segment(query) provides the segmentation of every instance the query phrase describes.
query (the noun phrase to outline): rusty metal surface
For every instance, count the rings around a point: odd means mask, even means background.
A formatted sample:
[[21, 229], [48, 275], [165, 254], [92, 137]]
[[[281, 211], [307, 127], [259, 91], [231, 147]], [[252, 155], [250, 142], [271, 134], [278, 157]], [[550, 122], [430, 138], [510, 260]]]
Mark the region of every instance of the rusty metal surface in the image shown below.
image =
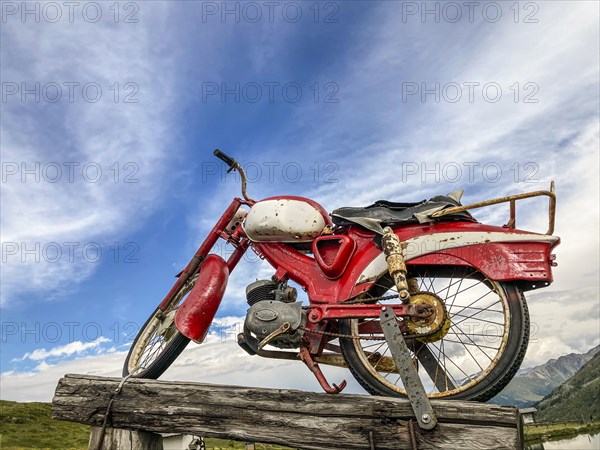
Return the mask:
[[291, 326], [289, 322], [284, 322], [283, 324], [267, 336], [261, 341], [259, 343], [258, 348], [259, 352], [261, 350], [274, 339], [280, 335], [286, 333], [290, 330]]
[[237, 170], [240, 175], [241, 181], [241, 189], [243, 198], [247, 201], [251, 203], [255, 203], [255, 200], [254, 200], [248, 196], [247, 191], [247, 178], [244, 170], [242, 166], [235, 160], [233, 165], [230, 169], [229, 171], [233, 170]]
[[380, 320], [383, 331], [395, 362], [420, 428], [429, 430], [434, 428], [437, 423], [437, 419], [415, 367], [413, 361], [411, 353], [407, 346], [397, 322], [396, 317], [391, 310], [384, 307], [381, 311]]
[[436, 218], [469, 210], [508, 202], [511, 204], [511, 213], [510, 220], [507, 226], [513, 228], [516, 221], [516, 201], [541, 196], [545, 196], [549, 197], [549, 205], [548, 218], [549, 216], [547, 235], [553, 235], [555, 223], [556, 199], [554, 181], [551, 181], [550, 191], [542, 190], [519, 194], [478, 202], [462, 206], [448, 208], [431, 214], [431, 217]]
[[325, 392], [332, 394], [336, 394], [340, 392], [345, 388], [347, 384], [346, 380], [344, 380], [338, 385], [334, 383], [331, 386], [325, 377], [318, 364], [314, 359], [306, 347], [302, 346], [298, 354], [298, 358], [302, 361], [315, 376], [320, 385]]
[[411, 419], [408, 422], [408, 426], [409, 434], [411, 445], [412, 450], [418, 450], [418, 446], [417, 442], [416, 431], [414, 425], [414, 421], [415, 420]]
[[[324, 353], [321, 355], [312, 357], [315, 362], [321, 364], [344, 368], [348, 367], [347, 363], [340, 353]], [[257, 354], [258, 356], [273, 359], [298, 360], [299, 356], [298, 352], [292, 351], [286, 351], [270, 350], [260, 349]], [[393, 358], [386, 356], [382, 356], [377, 353], [370, 353], [369, 358], [373, 360], [377, 359], [377, 369], [383, 372], [394, 373], [398, 373], [394, 362]]]
[[398, 294], [403, 303], [407, 303], [410, 298], [409, 288], [406, 276], [407, 270], [404, 258], [403, 253], [406, 248], [406, 243], [402, 243], [399, 238], [390, 227], [385, 227], [382, 239], [382, 245], [388, 267], [389, 272], [393, 279], [398, 290]]
[[421, 338], [416, 339], [423, 342], [435, 342], [444, 338], [451, 326], [451, 322], [444, 303], [440, 297], [430, 292], [417, 292], [411, 295], [410, 304], [419, 307], [429, 308], [432, 312], [431, 316], [424, 318], [420, 318], [408, 317], [403, 320], [409, 333], [414, 336], [425, 335]]
[[298, 197], [281, 197], [260, 200], [253, 205], [245, 219], [243, 226], [246, 235], [254, 242], [281, 242], [286, 243], [311, 242], [321, 234], [327, 223], [320, 209], [314, 206], [312, 202]]
[[419, 290], [419, 282], [417, 278], [409, 278], [407, 281], [408, 289], [409, 287], [409, 292], [411, 295], [417, 293]]
[[[295, 360], [296, 362], [299, 358], [299, 353], [295, 351], [288, 351], [268, 350], [262, 349], [257, 352], [257, 356], [273, 359]], [[320, 356], [313, 356], [313, 360], [318, 363], [339, 367], [346, 368], [348, 367], [342, 355], [337, 353], [325, 353]]]
[[[338, 304], [321, 305], [316, 307], [312, 307], [307, 319], [312, 323], [317, 323], [324, 320], [333, 319], [375, 318], [379, 316], [381, 305], [377, 304], [351, 304], [342, 303]], [[429, 318], [433, 312], [428, 305], [414, 305], [409, 303], [405, 304], [388, 305], [388, 307], [394, 310], [395, 314], [401, 317]]]

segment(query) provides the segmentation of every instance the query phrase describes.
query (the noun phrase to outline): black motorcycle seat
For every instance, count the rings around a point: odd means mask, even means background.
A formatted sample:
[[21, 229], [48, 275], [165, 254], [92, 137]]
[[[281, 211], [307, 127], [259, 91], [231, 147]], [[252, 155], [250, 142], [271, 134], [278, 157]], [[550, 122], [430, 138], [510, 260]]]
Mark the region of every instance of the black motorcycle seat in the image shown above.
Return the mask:
[[412, 203], [400, 203], [380, 200], [371, 205], [364, 207], [344, 207], [334, 210], [331, 214], [333, 223], [339, 226], [357, 224], [378, 233], [382, 233], [383, 227], [389, 225], [406, 225], [416, 223], [424, 223], [434, 221], [476, 221], [467, 211], [451, 214], [436, 219], [429, 216], [435, 212], [451, 207], [460, 206], [461, 191], [444, 196], [436, 196], [430, 199]]

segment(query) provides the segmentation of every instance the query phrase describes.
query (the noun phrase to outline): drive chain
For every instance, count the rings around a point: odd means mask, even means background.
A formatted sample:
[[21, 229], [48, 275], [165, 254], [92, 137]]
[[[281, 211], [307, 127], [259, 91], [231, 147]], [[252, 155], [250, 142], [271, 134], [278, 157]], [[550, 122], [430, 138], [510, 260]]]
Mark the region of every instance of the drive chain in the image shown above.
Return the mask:
[[[297, 329], [307, 333], [346, 339], [359, 340], [369, 340], [376, 341], [385, 340], [384, 336], [381, 337], [372, 335], [364, 336], [366, 335], [352, 335], [325, 331], [311, 330], [301, 326]], [[341, 303], [343, 304], [366, 304], [378, 301], [394, 299], [399, 297], [398, 293], [390, 295], [365, 299], [364, 298], [347, 300]], [[426, 334], [412, 335], [403, 335], [404, 339], [413, 339], [425, 337], [434, 334], [437, 330], [431, 332]]]

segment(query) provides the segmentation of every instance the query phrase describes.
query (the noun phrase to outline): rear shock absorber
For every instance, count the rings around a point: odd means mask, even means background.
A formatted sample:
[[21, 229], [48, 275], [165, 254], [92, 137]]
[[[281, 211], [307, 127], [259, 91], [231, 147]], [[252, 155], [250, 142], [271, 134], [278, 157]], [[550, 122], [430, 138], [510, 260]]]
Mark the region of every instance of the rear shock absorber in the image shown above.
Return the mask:
[[403, 303], [408, 303], [410, 299], [410, 295], [409, 288], [406, 276], [407, 270], [403, 254], [406, 247], [406, 243], [402, 243], [399, 238], [390, 227], [385, 227], [382, 239], [382, 245], [388, 267], [389, 272], [393, 279], [397, 288], [399, 297]]

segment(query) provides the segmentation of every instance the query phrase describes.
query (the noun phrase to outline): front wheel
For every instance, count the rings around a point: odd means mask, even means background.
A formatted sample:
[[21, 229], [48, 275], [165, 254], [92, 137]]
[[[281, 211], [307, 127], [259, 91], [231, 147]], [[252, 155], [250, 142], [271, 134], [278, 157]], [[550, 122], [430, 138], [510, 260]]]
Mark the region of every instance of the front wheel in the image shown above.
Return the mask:
[[[410, 274], [413, 283], [418, 283], [418, 291], [433, 294], [444, 302], [450, 323], [443, 331], [427, 338], [407, 338], [407, 342], [420, 378], [430, 398], [456, 399], [486, 401], [498, 394], [515, 375], [525, 355], [529, 336], [529, 317], [526, 303], [519, 289], [515, 285], [491, 281], [475, 269], [454, 267], [445, 269], [435, 268], [431, 270], [419, 269]], [[378, 319], [350, 319], [340, 321], [340, 333], [353, 337], [340, 338], [340, 348], [351, 371], [359, 383], [371, 394], [404, 397], [406, 393], [388, 346], [381, 332], [376, 332]], [[395, 289], [389, 275], [383, 274], [365, 298], [366, 303], [370, 296], [375, 297], [391, 294]], [[389, 300], [378, 303], [393, 303]]]
[[137, 378], [143, 378], [156, 379], [161, 376], [181, 353], [189, 343], [190, 339], [181, 334], [176, 328], [174, 320], [177, 308], [183, 299], [195, 284], [197, 276], [187, 282], [175, 296], [169, 305], [163, 310], [157, 308], [142, 327], [134, 340], [124, 363], [123, 376], [130, 375]]

